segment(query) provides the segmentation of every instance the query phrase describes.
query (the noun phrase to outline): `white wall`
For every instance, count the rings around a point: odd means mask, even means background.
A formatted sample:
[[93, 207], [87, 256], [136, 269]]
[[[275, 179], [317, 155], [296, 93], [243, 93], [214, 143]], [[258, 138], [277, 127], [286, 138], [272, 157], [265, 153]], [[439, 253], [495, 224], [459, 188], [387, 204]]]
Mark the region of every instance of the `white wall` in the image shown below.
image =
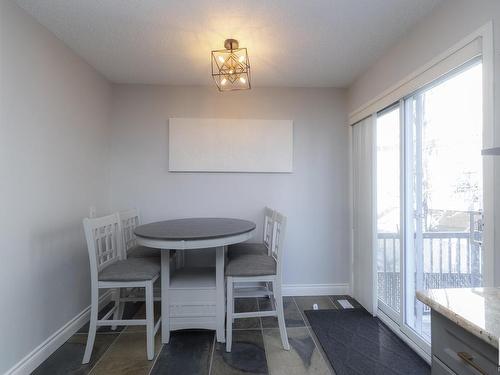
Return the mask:
[[[359, 77], [350, 87], [348, 93], [348, 101], [349, 113], [357, 109], [420, 67], [451, 47], [463, 38], [491, 20], [494, 20], [495, 58], [496, 72], [500, 71], [500, 0], [448, 0], [434, 10], [429, 16], [424, 19], [410, 32], [402, 37], [398, 43], [384, 54], [382, 58]], [[497, 109], [500, 105], [500, 95], [496, 96]]]
[[[402, 79], [488, 22], [493, 19], [494, 33], [495, 67], [494, 71], [495, 79], [494, 85], [495, 95], [495, 145], [500, 145], [500, 28], [500, 0], [448, 0], [434, 10], [428, 17], [423, 20], [409, 33], [405, 36], [376, 63], [360, 77], [356, 81], [350, 88], [348, 94], [348, 102], [349, 112], [354, 111]], [[500, 246], [500, 199], [495, 198], [495, 250], [495, 285], [500, 285], [500, 256], [498, 250]], [[495, 157], [495, 197], [500, 197], [500, 157]]]
[[90, 204], [95, 204], [101, 213], [109, 210], [108, 160], [109, 154], [108, 140], [109, 134], [108, 122], [110, 87], [106, 81], [37, 22], [9, 0], [1, 0], [0, 5], [1, 22], [0, 183], [0, 250], [1, 254], [0, 277], [0, 373], [3, 373], [89, 305], [89, 266], [81, 219], [88, 215]]
[[[214, 87], [173, 87], [138, 85], [113, 85], [111, 167], [112, 209], [136, 207], [142, 211], [144, 222], [171, 218], [195, 216], [225, 216], [251, 219], [261, 226], [264, 206], [268, 205], [284, 212], [289, 217], [285, 249], [284, 284], [324, 284], [345, 283], [349, 282], [348, 133], [344, 90], [331, 89], [280, 89], [262, 88], [246, 91], [220, 94]], [[255, 119], [290, 119], [294, 121], [294, 172], [290, 174], [234, 173], [168, 173], [168, 121], [170, 117], [242, 118]]]

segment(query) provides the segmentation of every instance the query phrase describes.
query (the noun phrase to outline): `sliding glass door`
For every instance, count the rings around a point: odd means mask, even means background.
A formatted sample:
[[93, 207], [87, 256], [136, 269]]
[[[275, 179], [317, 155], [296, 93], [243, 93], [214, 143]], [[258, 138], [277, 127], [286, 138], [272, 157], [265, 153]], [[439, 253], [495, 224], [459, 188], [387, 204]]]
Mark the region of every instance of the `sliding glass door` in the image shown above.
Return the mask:
[[431, 336], [429, 309], [416, 300], [416, 291], [425, 289], [481, 286], [483, 281], [482, 223], [483, 219], [483, 161], [481, 155], [483, 134], [482, 103], [482, 67], [479, 59], [462, 67], [379, 113], [377, 119], [377, 239], [378, 308], [400, 325], [402, 330], [423, 348], [428, 350]]
[[482, 70], [480, 61], [465, 67], [413, 95], [405, 100], [405, 120], [407, 132], [406, 147], [407, 162], [406, 167], [407, 183], [405, 216], [406, 220], [406, 296], [405, 323], [421, 338], [430, 343], [430, 310], [414, 298], [416, 290], [436, 288], [470, 287], [482, 285], [482, 249], [481, 245], [483, 201], [482, 140]]

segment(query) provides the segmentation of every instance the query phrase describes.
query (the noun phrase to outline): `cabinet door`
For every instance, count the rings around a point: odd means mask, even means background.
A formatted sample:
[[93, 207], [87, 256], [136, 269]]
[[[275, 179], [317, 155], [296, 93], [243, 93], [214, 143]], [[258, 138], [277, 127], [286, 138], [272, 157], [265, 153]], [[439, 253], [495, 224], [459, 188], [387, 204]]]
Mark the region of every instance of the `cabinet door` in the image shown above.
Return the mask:
[[436, 357], [456, 373], [462, 375], [497, 374], [497, 366], [498, 350], [465, 330], [433, 310], [432, 312], [432, 354]]

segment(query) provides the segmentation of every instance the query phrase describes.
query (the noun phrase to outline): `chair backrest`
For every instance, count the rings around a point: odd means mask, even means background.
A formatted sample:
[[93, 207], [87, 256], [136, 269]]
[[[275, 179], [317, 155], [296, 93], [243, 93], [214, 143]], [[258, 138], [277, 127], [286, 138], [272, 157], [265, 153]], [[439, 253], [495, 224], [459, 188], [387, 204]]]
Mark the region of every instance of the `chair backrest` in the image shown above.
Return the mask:
[[140, 224], [140, 217], [138, 209], [130, 209], [128, 210], [119, 212], [119, 216], [123, 235], [124, 250], [124, 254], [126, 257], [126, 254], [129, 250], [137, 245], [136, 241], [136, 237], [134, 233], [135, 228]]
[[263, 242], [266, 247], [268, 250], [268, 255], [271, 255], [272, 238], [273, 238], [274, 223], [275, 211], [268, 207], [265, 207], [264, 219], [263, 238]]
[[271, 254], [276, 261], [277, 265], [277, 272], [279, 276], [281, 273], [281, 267], [283, 256], [284, 251], [283, 250], [284, 239], [286, 228], [286, 223], [287, 219], [284, 215], [276, 211], [275, 210], [274, 221], [274, 227], [272, 239]]
[[114, 214], [98, 218], [85, 218], [83, 221], [89, 256], [92, 281], [96, 281], [99, 271], [121, 259], [123, 252], [122, 247], [123, 241], [118, 213]]

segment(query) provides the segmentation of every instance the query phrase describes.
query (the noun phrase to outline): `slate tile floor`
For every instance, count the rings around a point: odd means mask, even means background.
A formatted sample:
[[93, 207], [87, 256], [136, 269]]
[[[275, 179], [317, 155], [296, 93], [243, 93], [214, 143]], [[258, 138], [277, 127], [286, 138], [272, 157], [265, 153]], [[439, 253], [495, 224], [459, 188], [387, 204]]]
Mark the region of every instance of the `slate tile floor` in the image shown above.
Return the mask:
[[[146, 359], [146, 339], [144, 330], [137, 327], [128, 327], [114, 331], [104, 328], [98, 331], [91, 361], [87, 366], [81, 364], [86, 342], [88, 326], [84, 326], [32, 373], [36, 375], [105, 374], [146, 375], [150, 374], [199, 375], [207, 374], [214, 375], [262, 374], [281, 375], [321, 375], [334, 373], [305, 317], [304, 310], [311, 309], [314, 302], [321, 309], [343, 308], [337, 301], [341, 299], [348, 299], [355, 307], [360, 305], [349, 296], [309, 296], [305, 297], [284, 297], [285, 318], [291, 351], [283, 351], [276, 318], [270, 317], [236, 320], [233, 333], [233, 345], [231, 353], [226, 353], [224, 344], [216, 343], [214, 331], [198, 330], [187, 330], [172, 332], [170, 344], [161, 346], [160, 335], [156, 336], [156, 354], [153, 362]], [[245, 298], [237, 300], [236, 311], [243, 312], [257, 308], [261, 310], [270, 309], [268, 299]], [[144, 316], [144, 305], [129, 303], [125, 311], [125, 318]]]

